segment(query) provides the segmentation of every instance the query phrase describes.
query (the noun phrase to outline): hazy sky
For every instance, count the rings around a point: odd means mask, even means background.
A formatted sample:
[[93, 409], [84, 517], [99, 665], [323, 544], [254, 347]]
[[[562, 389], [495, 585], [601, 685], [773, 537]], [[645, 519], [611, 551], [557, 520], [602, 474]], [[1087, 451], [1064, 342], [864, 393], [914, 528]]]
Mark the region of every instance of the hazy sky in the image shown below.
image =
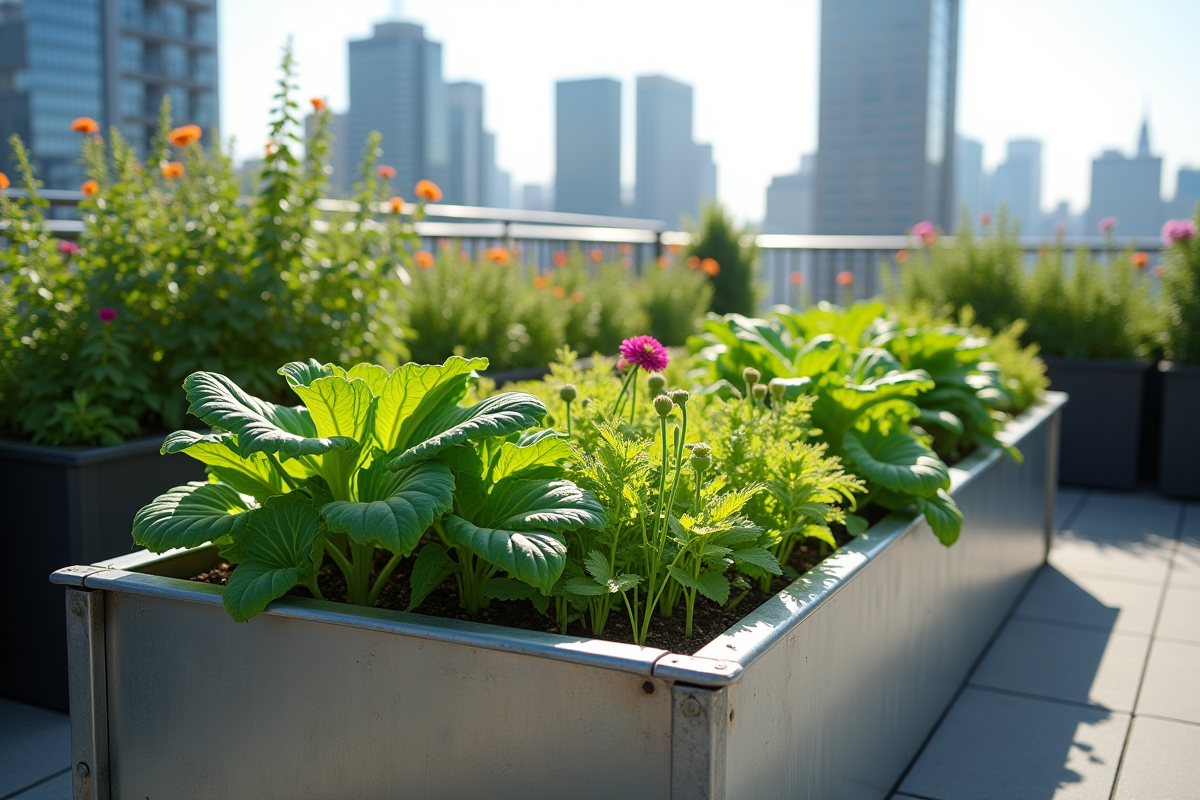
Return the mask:
[[[498, 136], [498, 162], [520, 183], [550, 181], [553, 173], [553, 86], [557, 78], [612, 76], [623, 80], [623, 182], [633, 184], [633, 79], [638, 74], [663, 73], [694, 85], [696, 140], [712, 142], [719, 171], [719, 196], [742, 219], [761, 219], [770, 177], [796, 170], [800, 155], [817, 147], [818, 0], [604, 0], [408, 0], [404, 17], [425, 24], [427, 36], [443, 43], [444, 73], [447, 80], [475, 80], [485, 84], [486, 122]], [[1076, 212], [1087, 206], [1091, 159], [1107, 147], [1132, 151], [1144, 108], [1149, 110], [1152, 149], [1164, 157], [1164, 194], [1172, 197], [1178, 166], [1200, 166], [1200, 59], [1194, 32], [1200, 29], [1200, 2], [1192, 0], [962, 0], [958, 126], [960, 133], [984, 141], [987, 165], [999, 163], [1009, 138], [1036, 137], [1044, 142], [1043, 207], [1068, 199]], [[280, 49], [290, 34], [294, 38], [303, 96], [326, 96], [335, 112], [348, 106], [347, 40], [369, 36], [373, 23], [391, 16], [395, 0], [226, 0], [221, 5], [221, 108], [223, 135], [236, 137], [238, 158], [258, 155], [261, 150]]]

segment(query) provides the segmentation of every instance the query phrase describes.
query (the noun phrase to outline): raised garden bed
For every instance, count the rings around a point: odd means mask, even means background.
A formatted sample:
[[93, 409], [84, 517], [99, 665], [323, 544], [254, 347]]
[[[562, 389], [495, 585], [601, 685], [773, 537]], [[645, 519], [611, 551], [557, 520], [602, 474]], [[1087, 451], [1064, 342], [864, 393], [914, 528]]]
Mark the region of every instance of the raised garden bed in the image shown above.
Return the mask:
[[1163, 494], [1194, 499], [1200, 498], [1200, 404], [1200, 367], [1178, 365], [1162, 362], [1159, 367], [1162, 379], [1161, 424], [1159, 447], [1158, 485]]
[[61, 631], [63, 608], [62, 590], [45, 582], [45, 574], [68, 564], [93, 562], [127, 553], [132, 549], [129, 532], [133, 513], [160, 493], [181, 482], [204, 479], [203, 465], [184, 457], [164, 458], [159, 455], [162, 436], [137, 440], [110, 447], [50, 447], [10, 442], [0, 443], [0, 502], [9, 517], [4, 528], [3, 546], [17, 569], [10, 570], [0, 589], [0, 604], [4, 609], [5, 646], [12, 656], [0, 659], [0, 696], [37, 705], [67, 710], [67, 654]]
[[1142, 437], [1145, 378], [1150, 366], [1143, 361], [1115, 359], [1077, 359], [1044, 357], [1052, 389], [1067, 393], [1071, 398], [1070, 405], [1063, 411], [1060, 474], [1063, 484], [1099, 488], [1133, 490], [1137, 485]]
[[285, 596], [245, 625], [232, 624], [221, 607], [220, 588], [183, 579], [217, 566], [211, 547], [158, 556], [145, 553], [55, 572], [54, 582], [67, 585], [71, 665], [73, 778], [77, 797], [165, 797], [356, 798], [402, 794], [417, 797], [626, 797], [717, 798], [789, 796], [884, 799], [1024, 586], [1045, 557], [1054, 516], [1060, 395], [1055, 393], [1007, 426], [1002, 438], [1025, 453], [1021, 466], [997, 451], [976, 452], [952, 469], [952, 494], [966, 517], [960, 541], [948, 550], [940, 545], [921, 515], [894, 512], [690, 656], [634, 645]]

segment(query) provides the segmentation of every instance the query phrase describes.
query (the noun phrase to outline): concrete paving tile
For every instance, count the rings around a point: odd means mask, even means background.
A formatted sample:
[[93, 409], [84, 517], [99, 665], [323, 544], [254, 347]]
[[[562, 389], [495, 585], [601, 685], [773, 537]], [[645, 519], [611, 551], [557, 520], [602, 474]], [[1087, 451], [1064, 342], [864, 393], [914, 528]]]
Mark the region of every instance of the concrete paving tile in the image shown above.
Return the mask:
[[1156, 540], [1172, 540], [1176, 538], [1182, 504], [1178, 501], [1169, 500], [1155, 495], [1136, 495], [1096, 492], [1089, 495], [1085, 505], [1071, 522], [1064, 535], [1094, 541], [1119, 542], [1144, 542]]
[[70, 765], [69, 717], [64, 714], [0, 699], [0, 797], [4, 797], [59, 772]]
[[1136, 711], [1139, 714], [1148, 714], [1193, 723], [1200, 725], [1200, 645], [1172, 642], [1159, 639], [1153, 642]]
[[964, 690], [901, 785], [899, 791], [942, 800], [1109, 800], [1130, 717], [1126, 714], [1082, 706], [1013, 696], [969, 687]]
[[65, 772], [16, 796], [11, 800], [72, 800], [72, 782], [70, 772]]
[[1173, 559], [1170, 582], [1174, 586], [1189, 586], [1200, 588], [1200, 542], [1185, 538], [1178, 543]]
[[1014, 613], [1015, 617], [1092, 626], [1104, 630], [1148, 635], [1152, 633], [1163, 588], [1156, 585], [1124, 579], [1099, 578], [1088, 575], [1067, 576], [1052, 566], [1046, 566], [1039, 573]]
[[1200, 544], [1200, 503], [1192, 503], [1186, 504], [1182, 529], [1182, 540], [1194, 542], [1192, 543]]
[[1132, 712], [1150, 641], [1146, 636], [1106, 632], [1023, 620], [1009, 620], [969, 680], [969, 685], [1013, 691], [1047, 698], [1095, 705], [1119, 711]]
[[1128, 542], [1116, 543], [1058, 538], [1053, 544], [1049, 558], [1050, 563], [1068, 576], [1092, 576], [1136, 580], [1159, 585], [1165, 581], [1170, 564], [1172, 543], [1148, 543]]
[[1059, 487], [1056, 500], [1056, 527], [1061, 527], [1066, 520], [1071, 518], [1085, 500], [1087, 494], [1085, 490]]
[[1187, 641], [1196, 644], [1200, 644], [1200, 587], [1179, 586], [1173, 585], [1167, 588], [1158, 625], [1155, 633], [1156, 637]]
[[1115, 795], [1115, 800], [1193, 800], [1200, 798], [1200, 760], [1196, 757], [1200, 752], [1200, 726], [1138, 716], [1133, 723]]

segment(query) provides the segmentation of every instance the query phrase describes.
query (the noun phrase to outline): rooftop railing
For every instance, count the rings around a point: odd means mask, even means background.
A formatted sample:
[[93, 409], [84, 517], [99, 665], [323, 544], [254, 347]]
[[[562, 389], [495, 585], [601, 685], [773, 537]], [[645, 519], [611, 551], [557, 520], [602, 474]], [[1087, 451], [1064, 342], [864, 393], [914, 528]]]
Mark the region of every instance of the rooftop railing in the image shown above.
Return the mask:
[[[661, 222], [644, 219], [438, 204], [425, 206], [425, 219], [416, 226], [425, 248], [433, 252], [452, 245], [473, 256], [491, 247], [516, 248], [521, 264], [542, 270], [553, 265], [556, 253], [576, 248], [598, 252], [601, 260], [618, 259], [637, 272], [652, 267], [660, 256], [672, 256], [692, 240], [688, 232], [667, 230]], [[764, 288], [763, 305], [801, 305], [822, 300], [843, 301], [847, 292], [855, 299], [876, 296], [881, 290], [881, 266], [897, 267], [897, 253], [908, 250], [915, 242], [907, 236], [757, 234], [755, 238], [760, 251], [759, 279]], [[1151, 269], [1161, 258], [1163, 246], [1157, 237], [1065, 237], [1062, 243], [1069, 254], [1081, 247], [1094, 255], [1116, 255], [1132, 247], [1148, 253]], [[46, 226], [55, 235], [67, 239], [77, 238], [84, 228], [82, 220], [61, 218], [84, 197], [79, 191], [43, 190], [41, 194], [53, 207]], [[1018, 242], [1029, 263], [1054, 240], [1050, 237], [1022, 237]], [[318, 201], [317, 207], [324, 212], [354, 212], [360, 208], [356, 202], [330, 199]], [[854, 279], [847, 288], [837, 284], [838, 273], [849, 272]], [[21, 196], [21, 190], [9, 190], [11, 196]], [[416, 207], [410, 204], [403, 211], [410, 214]]]

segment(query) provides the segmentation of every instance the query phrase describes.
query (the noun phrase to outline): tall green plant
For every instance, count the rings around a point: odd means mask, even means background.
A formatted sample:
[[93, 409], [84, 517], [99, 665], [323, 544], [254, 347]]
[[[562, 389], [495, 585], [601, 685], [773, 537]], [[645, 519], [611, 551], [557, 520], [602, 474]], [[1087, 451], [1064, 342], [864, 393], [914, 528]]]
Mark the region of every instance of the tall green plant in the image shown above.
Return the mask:
[[1164, 239], [1171, 245], [1165, 260], [1163, 278], [1163, 295], [1166, 323], [1165, 345], [1167, 358], [1186, 364], [1200, 365], [1200, 240], [1197, 236], [1197, 224], [1200, 220], [1200, 210], [1195, 221], [1173, 220], [1164, 228]]
[[699, 227], [692, 235], [692, 241], [685, 251], [687, 256], [702, 259], [714, 259], [719, 270], [709, 277], [713, 289], [711, 311], [720, 314], [753, 314], [757, 306], [755, 279], [755, 270], [758, 254], [751, 233], [737, 227], [723, 207], [712, 203], [703, 210]]

